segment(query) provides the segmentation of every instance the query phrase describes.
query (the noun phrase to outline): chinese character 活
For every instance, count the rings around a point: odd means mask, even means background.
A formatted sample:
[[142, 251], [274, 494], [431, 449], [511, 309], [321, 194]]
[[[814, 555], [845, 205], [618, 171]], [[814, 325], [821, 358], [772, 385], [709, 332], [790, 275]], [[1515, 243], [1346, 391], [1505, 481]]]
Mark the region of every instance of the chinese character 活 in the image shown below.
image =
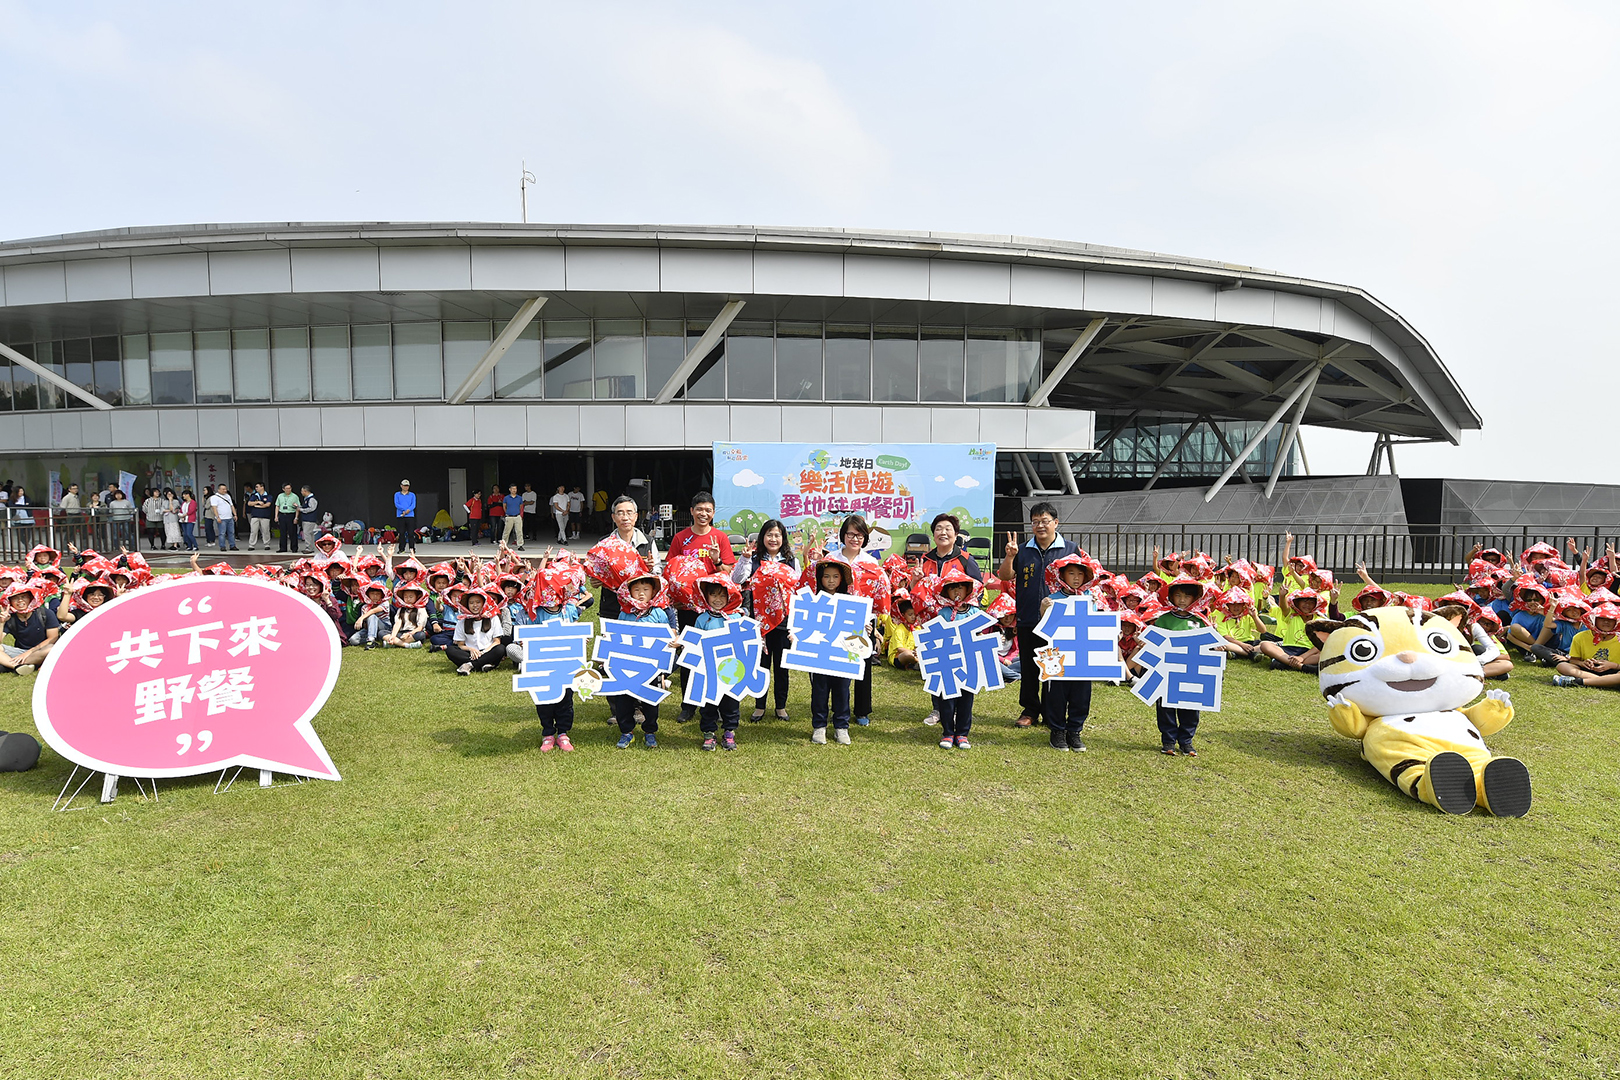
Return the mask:
[[1141, 633], [1142, 647], [1132, 658], [1148, 670], [1131, 685], [1131, 692], [1145, 703], [1174, 708], [1218, 712], [1221, 707], [1222, 678], [1227, 654], [1220, 646], [1224, 638], [1208, 626], [1189, 630], [1170, 630], [1150, 626]]

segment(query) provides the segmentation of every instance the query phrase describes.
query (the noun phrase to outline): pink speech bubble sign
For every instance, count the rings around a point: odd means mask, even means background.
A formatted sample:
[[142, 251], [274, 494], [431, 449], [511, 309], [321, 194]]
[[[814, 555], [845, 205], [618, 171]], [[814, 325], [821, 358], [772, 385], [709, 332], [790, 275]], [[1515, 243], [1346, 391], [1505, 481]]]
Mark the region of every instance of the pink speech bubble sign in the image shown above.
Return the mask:
[[125, 593], [82, 618], [53, 649], [37, 677], [33, 695], [34, 721], [43, 740], [65, 758], [85, 767], [118, 775], [154, 777], [193, 775], [239, 765], [333, 780], [341, 779], [310, 722], [329, 696], [339, 671], [339, 638], [328, 616], [306, 596], [283, 586], [248, 578], [186, 578]]

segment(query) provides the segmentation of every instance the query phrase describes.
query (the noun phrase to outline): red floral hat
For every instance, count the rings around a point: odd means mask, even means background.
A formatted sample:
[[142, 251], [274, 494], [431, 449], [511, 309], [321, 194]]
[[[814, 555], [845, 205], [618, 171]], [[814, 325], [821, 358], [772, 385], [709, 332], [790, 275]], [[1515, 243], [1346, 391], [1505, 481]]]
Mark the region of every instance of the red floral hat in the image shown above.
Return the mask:
[[[1048, 595], [1061, 592], [1070, 595], [1085, 591], [1095, 580], [1097, 575], [1096, 567], [1082, 554], [1072, 553], [1055, 560], [1046, 567], [1044, 578]], [[1078, 590], [1071, 590], [1062, 578], [1062, 571], [1068, 566], [1080, 566], [1085, 572], [1085, 580]]]
[[722, 588], [726, 594], [726, 601], [722, 609], [722, 614], [730, 614], [739, 609], [742, 603], [742, 591], [739, 585], [731, 580], [727, 574], [717, 573], [700, 578], [697, 583], [696, 593], [703, 602], [703, 610], [709, 610], [706, 592], [715, 588]]

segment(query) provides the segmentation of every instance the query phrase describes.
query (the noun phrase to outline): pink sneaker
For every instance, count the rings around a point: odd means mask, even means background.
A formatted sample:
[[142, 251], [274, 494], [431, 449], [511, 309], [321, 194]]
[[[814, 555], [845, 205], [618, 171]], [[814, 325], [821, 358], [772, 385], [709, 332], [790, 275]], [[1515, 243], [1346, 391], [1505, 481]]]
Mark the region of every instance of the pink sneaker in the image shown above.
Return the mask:
[[556, 738], [556, 744], [558, 748], [564, 752], [572, 752], [574, 748], [567, 734], [559, 734]]
[[556, 748], [557, 744], [557, 740], [553, 735], [544, 737], [540, 746], [540, 752], [545, 753], [550, 752]]

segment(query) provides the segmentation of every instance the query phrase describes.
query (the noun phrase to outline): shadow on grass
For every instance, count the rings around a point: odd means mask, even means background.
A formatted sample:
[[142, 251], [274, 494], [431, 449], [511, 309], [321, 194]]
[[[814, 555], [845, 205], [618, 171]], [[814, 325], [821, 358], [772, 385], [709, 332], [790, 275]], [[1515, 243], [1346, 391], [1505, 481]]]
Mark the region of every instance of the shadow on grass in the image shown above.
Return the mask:
[[1265, 759], [1287, 767], [1317, 770], [1331, 769], [1344, 779], [1371, 790], [1390, 786], [1360, 756], [1353, 741], [1334, 735], [1254, 729], [1227, 729], [1210, 733], [1210, 739], [1223, 744], [1238, 752]]

